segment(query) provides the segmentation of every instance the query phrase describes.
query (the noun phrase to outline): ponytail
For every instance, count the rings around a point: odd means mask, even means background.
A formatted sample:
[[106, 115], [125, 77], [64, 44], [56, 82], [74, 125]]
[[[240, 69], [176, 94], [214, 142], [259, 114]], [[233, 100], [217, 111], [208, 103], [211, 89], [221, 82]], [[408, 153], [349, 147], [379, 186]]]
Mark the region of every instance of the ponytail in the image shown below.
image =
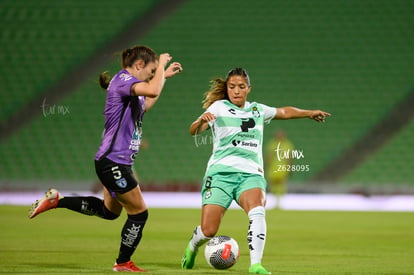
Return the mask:
[[106, 71], [102, 73], [99, 76], [99, 83], [101, 87], [102, 88], [106, 90], [108, 88], [111, 78], [111, 77], [108, 72], [109, 71]]
[[227, 84], [226, 80], [224, 80], [220, 78], [216, 78], [216, 79], [210, 81], [210, 90], [206, 91], [204, 94], [204, 99], [202, 102], [202, 106], [205, 110], [206, 109], [217, 100], [225, 99], [229, 99], [228, 97], [226, 84]]

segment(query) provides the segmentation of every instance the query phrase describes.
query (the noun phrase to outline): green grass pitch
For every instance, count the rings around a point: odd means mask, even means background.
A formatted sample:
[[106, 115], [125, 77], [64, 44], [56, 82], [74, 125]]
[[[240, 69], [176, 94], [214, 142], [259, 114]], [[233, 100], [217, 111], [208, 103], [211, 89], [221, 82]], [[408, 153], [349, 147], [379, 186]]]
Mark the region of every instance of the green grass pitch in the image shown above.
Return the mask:
[[[268, 233], [263, 265], [274, 274], [414, 274], [414, 213], [406, 212], [344, 212], [322, 211], [289, 211], [267, 210]], [[16, 206], [0, 206], [0, 274], [113, 274], [111, 269], [117, 255], [121, 228], [124, 222], [125, 214], [115, 221], [107, 221], [94, 217], [89, 217], [64, 209], [51, 210], [31, 220], [27, 218], [28, 207]], [[232, 236], [238, 241], [241, 251], [240, 259], [232, 268], [223, 271], [211, 269], [204, 260], [203, 248], [200, 252], [193, 270], [181, 271], [180, 264], [181, 256], [193, 229], [200, 222], [200, 211], [196, 209], [150, 209], [150, 214], [141, 243], [132, 259], [150, 274], [248, 274], [249, 256], [246, 240], [247, 218], [242, 210], [229, 210], [224, 218], [219, 234]]]

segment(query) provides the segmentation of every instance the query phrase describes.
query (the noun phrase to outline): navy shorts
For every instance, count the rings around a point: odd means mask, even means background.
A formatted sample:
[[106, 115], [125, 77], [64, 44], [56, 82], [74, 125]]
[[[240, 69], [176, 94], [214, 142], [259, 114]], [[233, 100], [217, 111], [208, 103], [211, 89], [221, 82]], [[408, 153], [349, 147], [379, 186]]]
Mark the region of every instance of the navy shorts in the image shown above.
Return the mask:
[[131, 190], [136, 187], [138, 183], [133, 173], [131, 166], [116, 163], [106, 158], [99, 160], [95, 160], [95, 165], [96, 173], [101, 182], [110, 192], [114, 198], [116, 192], [122, 194]]

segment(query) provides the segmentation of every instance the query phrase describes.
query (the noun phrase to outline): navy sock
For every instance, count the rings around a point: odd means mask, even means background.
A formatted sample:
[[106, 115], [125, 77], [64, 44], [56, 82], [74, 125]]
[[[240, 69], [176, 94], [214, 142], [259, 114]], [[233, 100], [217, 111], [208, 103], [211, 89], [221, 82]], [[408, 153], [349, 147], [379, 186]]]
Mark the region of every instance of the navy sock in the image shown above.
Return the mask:
[[121, 235], [121, 242], [119, 254], [118, 259], [115, 261], [118, 263], [124, 263], [130, 261], [131, 257], [139, 243], [142, 237], [142, 232], [148, 217], [148, 212], [146, 209], [144, 212], [134, 215], [128, 215], [128, 218], [123, 227]]
[[66, 208], [86, 215], [93, 216], [97, 216], [104, 219], [112, 220], [116, 219], [119, 215], [113, 213], [106, 208], [102, 200], [96, 197], [88, 196], [90, 197], [65, 197], [59, 200], [57, 208]]

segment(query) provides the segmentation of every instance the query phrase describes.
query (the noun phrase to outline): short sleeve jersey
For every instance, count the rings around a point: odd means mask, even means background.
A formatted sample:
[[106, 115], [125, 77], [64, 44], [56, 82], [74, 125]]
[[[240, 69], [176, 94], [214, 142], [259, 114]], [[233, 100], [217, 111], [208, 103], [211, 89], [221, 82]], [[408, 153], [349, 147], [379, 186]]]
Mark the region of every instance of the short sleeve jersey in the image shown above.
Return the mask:
[[255, 102], [246, 102], [244, 108], [240, 108], [233, 104], [227, 100], [220, 100], [213, 103], [206, 111], [215, 115], [216, 119], [209, 124], [213, 135], [213, 151], [208, 163], [206, 174], [212, 175], [218, 173], [237, 172], [257, 174], [263, 176], [263, 158], [262, 154], [263, 132], [263, 127], [265, 123], [269, 123], [276, 114], [277, 109]]
[[98, 160], [106, 157], [116, 163], [128, 165], [132, 165], [139, 149], [142, 133], [142, 121], [145, 110], [145, 96], [131, 96], [131, 87], [133, 84], [141, 81], [131, 75], [125, 70], [121, 70], [112, 78], [107, 90], [106, 104], [104, 113], [105, 117], [105, 129], [102, 141], [95, 157]]

